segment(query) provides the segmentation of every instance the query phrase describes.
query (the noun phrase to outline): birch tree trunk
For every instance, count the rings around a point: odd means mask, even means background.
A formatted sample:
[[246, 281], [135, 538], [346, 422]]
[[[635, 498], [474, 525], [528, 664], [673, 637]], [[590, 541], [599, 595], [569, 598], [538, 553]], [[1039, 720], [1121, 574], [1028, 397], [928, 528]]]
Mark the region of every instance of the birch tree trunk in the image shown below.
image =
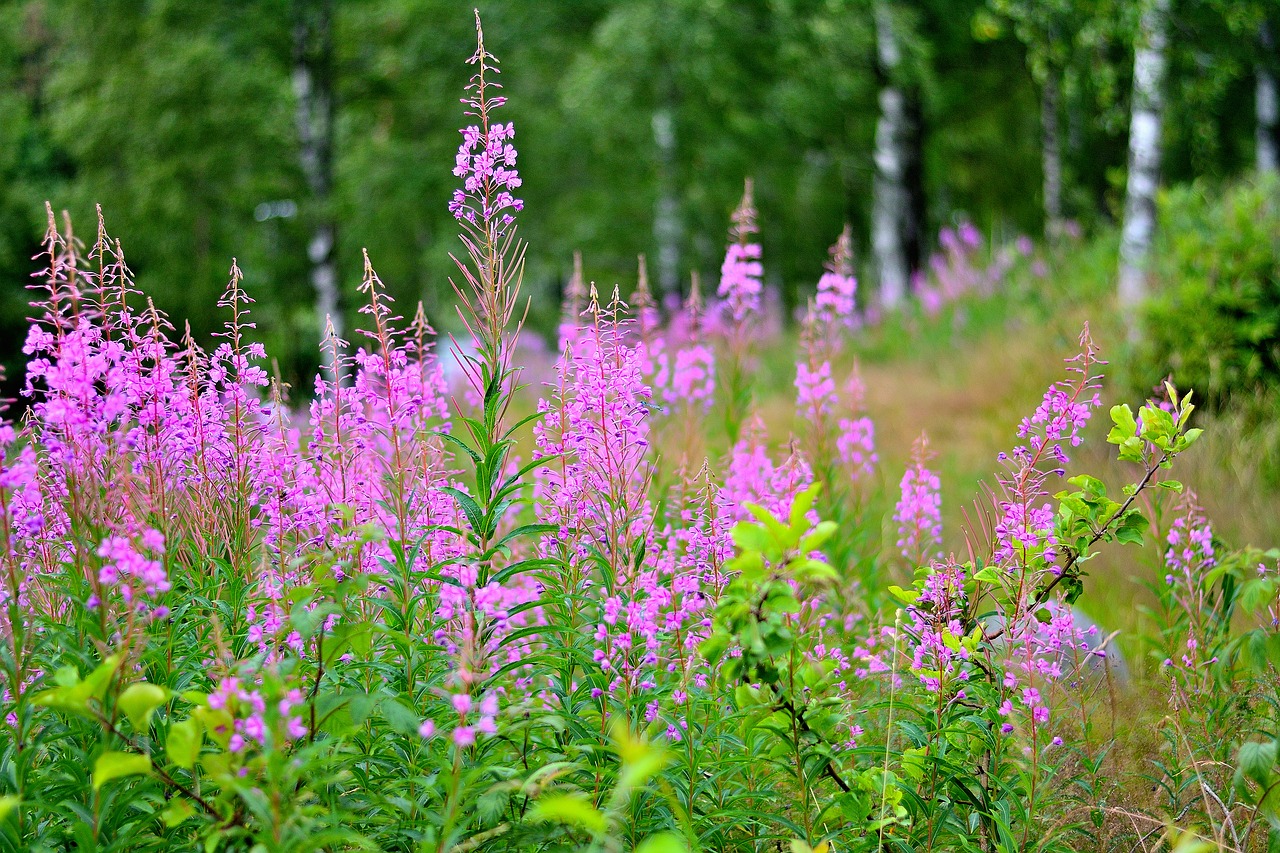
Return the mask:
[[1058, 78], [1054, 70], [1050, 69], [1045, 78], [1041, 94], [1043, 194], [1044, 198], [1044, 237], [1051, 242], [1060, 235], [1062, 227], [1062, 172], [1061, 139], [1059, 120], [1060, 104], [1060, 94]]
[[657, 156], [658, 178], [658, 193], [655, 205], [653, 230], [657, 251], [657, 265], [660, 303], [664, 294], [679, 293], [680, 246], [682, 230], [675, 178], [676, 141], [673, 111], [670, 107], [664, 106], [653, 112], [652, 127]]
[[[299, 138], [301, 167], [311, 195], [311, 216], [312, 228], [308, 249], [318, 328], [322, 331], [331, 325], [335, 336], [342, 339], [345, 330], [340, 301], [335, 257], [336, 228], [331, 209], [333, 182], [333, 154], [336, 105], [333, 30], [333, 0], [295, 0], [293, 86], [297, 104], [295, 117]], [[339, 379], [339, 371], [326, 351], [324, 368], [331, 382]]]
[[877, 56], [882, 81], [879, 96], [880, 113], [876, 128], [874, 161], [876, 169], [873, 183], [872, 248], [879, 280], [880, 303], [886, 311], [901, 309], [906, 296], [909, 274], [904, 235], [910, 201], [905, 183], [908, 155], [906, 147], [908, 124], [906, 97], [897, 78], [901, 57], [890, 8], [886, 2], [877, 2], [874, 9]]
[[1135, 49], [1131, 122], [1129, 136], [1129, 162], [1124, 220], [1120, 250], [1119, 303], [1126, 320], [1131, 341], [1138, 336], [1136, 308], [1147, 295], [1147, 266], [1156, 224], [1156, 194], [1160, 172], [1160, 140], [1164, 100], [1162, 92], [1166, 66], [1167, 23], [1170, 0], [1147, 0], [1142, 13]]
[[1280, 170], [1280, 153], [1277, 149], [1277, 125], [1280, 120], [1277, 92], [1277, 83], [1272, 64], [1275, 52], [1275, 44], [1270, 22], [1264, 20], [1260, 28], [1259, 37], [1265, 59], [1256, 65], [1256, 167], [1259, 174], [1273, 174]]

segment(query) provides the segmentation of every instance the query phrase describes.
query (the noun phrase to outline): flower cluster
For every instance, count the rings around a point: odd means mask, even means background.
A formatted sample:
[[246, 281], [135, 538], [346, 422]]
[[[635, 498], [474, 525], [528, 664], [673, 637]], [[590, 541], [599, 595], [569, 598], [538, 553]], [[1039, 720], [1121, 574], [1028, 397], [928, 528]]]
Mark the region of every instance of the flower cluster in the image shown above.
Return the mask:
[[852, 325], [856, 319], [856, 309], [855, 296], [858, 283], [853, 273], [852, 228], [846, 225], [835, 244], [830, 248], [830, 258], [825, 267], [825, 271], [818, 282], [814, 306], [826, 325]]
[[476, 52], [468, 61], [478, 68], [468, 87], [470, 95], [464, 102], [479, 123], [461, 129], [463, 140], [458, 149], [453, 174], [464, 179], [463, 187], [454, 191], [449, 210], [458, 221], [482, 228], [489, 239], [496, 240], [514, 223], [514, 213], [523, 209], [523, 201], [512, 194], [523, 183], [516, 169], [517, 151], [511, 142], [515, 133], [513, 123], [492, 122], [490, 112], [505, 104], [505, 98], [492, 95], [490, 91], [501, 87], [491, 78], [498, 75], [497, 60], [485, 50], [481, 35]]
[[[494, 694], [487, 694], [477, 703], [469, 693], [461, 692], [449, 694], [449, 703], [457, 718], [457, 724], [452, 728], [450, 739], [454, 745], [461, 748], [472, 746], [476, 743], [478, 735], [494, 735], [498, 732], [496, 720], [499, 710], [498, 697]], [[437, 729], [435, 721], [429, 718], [422, 721], [418, 730], [419, 735], [426, 740], [435, 736]]]
[[1169, 648], [1164, 665], [1175, 669], [1188, 682], [1200, 682], [1197, 671], [1212, 654], [1211, 650], [1215, 607], [1213, 585], [1209, 575], [1218, 563], [1212, 527], [1198, 503], [1195, 494], [1188, 490], [1183, 497], [1178, 515], [1171, 523], [1166, 537], [1164, 598], [1167, 607], [1180, 615], [1181, 629], [1177, 634], [1182, 649]]
[[[305, 737], [308, 731], [300, 715], [295, 712], [304, 702], [303, 692], [296, 688], [288, 690], [275, 704], [274, 715], [269, 712], [267, 700], [260, 689], [249, 689], [239, 677], [229, 676], [222, 679], [217, 688], [207, 696], [206, 705], [212, 711], [225, 713], [226, 717], [215, 717], [216, 724], [212, 734], [226, 738], [228, 751], [236, 754], [243, 753], [248, 749], [263, 749], [273, 745], [272, 737], [283, 735], [285, 743]], [[273, 720], [278, 720], [281, 724], [278, 730], [273, 729]]]
[[797, 408], [802, 417], [815, 421], [831, 412], [837, 404], [836, 386], [831, 374], [832, 369], [829, 361], [823, 361], [812, 367], [804, 362], [798, 363], [795, 383], [797, 391]]
[[913, 451], [913, 463], [905, 472], [900, 483], [900, 495], [895, 510], [894, 519], [898, 526], [897, 548], [909, 563], [918, 567], [941, 555], [939, 548], [942, 534], [940, 478], [925, 466], [928, 456], [928, 439], [922, 434], [916, 441]]
[[962, 221], [957, 228], [942, 228], [937, 239], [941, 250], [930, 256], [927, 267], [913, 274], [912, 287], [926, 315], [936, 315], [944, 306], [967, 295], [990, 296], [1000, 287], [1020, 257], [1029, 257], [1035, 249], [1029, 237], [1021, 234], [1012, 245], [993, 246], [989, 252], [983, 253], [984, 240], [979, 230], [970, 221]]
[[[116, 535], [105, 538], [97, 550], [97, 555], [103, 559], [103, 564], [98, 574], [98, 581], [105, 587], [118, 589], [121, 596], [127, 604], [134, 602], [135, 595], [139, 593], [152, 601], [171, 588], [167, 573], [161, 560], [147, 557], [137, 547], [140, 543], [143, 550], [158, 554], [164, 554], [164, 536], [157, 531], [149, 528], [142, 531], [137, 542], [126, 536]], [[161, 617], [166, 610], [156, 614]]]
[[970, 648], [960, 642], [967, 632], [963, 623], [967, 602], [964, 589], [965, 573], [963, 567], [951, 562], [934, 566], [925, 579], [919, 597], [907, 610], [908, 624], [904, 626], [911, 658], [910, 667], [927, 691], [940, 692], [944, 686], [967, 681], [971, 675], [966, 664], [971, 655]]
[[1102, 403], [1098, 392], [1100, 377], [1092, 372], [1100, 363], [1087, 326], [1080, 337], [1081, 352], [1067, 362], [1073, 378], [1059, 382], [1047, 390], [1035, 412], [1020, 423], [1016, 435], [1026, 443], [1016, 446], [1009, 454], [1001, 453], [998, 458], [1009, 470], [1000, 480], [1005, 495], [998, 505], [999, 514], [994, 545], [994, 559], [1005, 565], [1010, 572], [1024, 571], [1033, 566], [1051, 568], [1056, 559], [1055, 512], [1049, 500], [1049, 476], [1061, 478], [1069, 461], [1068, 449], [1080, 446], [1083, 431], [1092, 413]]
[[845, 386], [848, 415], [839, 420], [836, 445], [840, 460], [854, 482], [867, 481], [875, 471], [879, 458], [876, 450], [874, 421], [863, 413], [865, 386], [856, 365]]
[[751, 242], [751, 235], [758, 232], [753, 197], [752, 182], [748, 180], [741, 200], [733, 215], [733, 227], [730, 234], [733, 241], [728, 247], [721, 269], [721, 276], [717, 294], [724, 304], [733, 328], [740, 329], [752, 318], [760, 315], [763, 268], [761, 261], [762, 250], [759, 243]]

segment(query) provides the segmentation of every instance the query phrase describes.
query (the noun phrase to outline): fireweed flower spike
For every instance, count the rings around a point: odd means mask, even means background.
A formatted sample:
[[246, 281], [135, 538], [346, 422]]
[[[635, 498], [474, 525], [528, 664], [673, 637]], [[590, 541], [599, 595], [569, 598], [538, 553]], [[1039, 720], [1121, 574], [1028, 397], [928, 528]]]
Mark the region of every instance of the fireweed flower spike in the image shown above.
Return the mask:
[[716, 384], [716, 362], [714, 349], [704, 337], [703, 310], [699, 276], [695, 270], [691, 275], [690, 293], [683, 308], [687, 325], [687, 338], [676, 351], [674, 368], [671, 372], [668, 393], [672, 403], [687, 402], [691, 410], [699, 407], [706, 409], [712, 405]]
[[566, 346], [576, 340], [582, 326], [583, 301], [588, 295], [583, 270], [583, 259], [580, 251], [575, 251], [573, 257], [573, 267], [571, 276], [565, 287], [559, 335], [559, 351], [563, 352]]
[[797, 394], [796, 407], [807, 452], [821, 480], [830, 481], [835, 452], [831, 446], [830, 420], [838, 404], [837, 388], [833, 379], [830, 357], [830, 325], [819, 310], [815, 300], [810, 300], [802, 327], [801, 338], [802, 359], [797, 361], [795, 383]]
[[1178, 513], [1166, 533], [1164, 561], [1165, 574], [1161, 597], [1163, 606], [1169, 614], [1166, 619], [1180, 630], [1171, 631], [1164, 664], [1183, 689], [1196, 690], [1207, 688], [1211, 674], [1204, 666], [1210, 655], [1214, 638], [1215, 592], [1208, 577], [1218, 564], [1212, 526], [1198, 503], [1195, 493], [1188, 489], [1177, 507]]
[[731, 241], [721, 268], [721, 277], [717, 294], [724, 304], [732, 327], [740, 333], [750, 319], [760, 314], [763, 270], [760, 260], [762, 252], [760, 244], [751, 240], [759, 231], [753, 196], [753, 182], [749, 177], [745, 183], [744, 195], [732, 216]]
[[645, 254], [638, 255], [638, 271], [637, 286], [631, 300], [636, 315], [635, 331], [637, 359], [642, 374], [653, 390], [655, 401], [664, 401], [666, 397], [666, 385], [670, 377], [670, 359], [668, 351], [668, 335], [663, 327], [661, 313], [651, 291]]
[[865, 394], [865, 385], [861, 377], [859, 367], [856, 361], [845, 387], [845, 410], [849, 415], [840, 419], [836, 446], [841, 462], [855, 484], [864, 482], [874, 474], [879, 459], [875, 448], [875, 429], [873, 420], [863, 413]]
[[825, 270], [818, 283], [815, 307], [823, 322], [831, 327], [851, 327], [856, 321], [856, 308], [855, 297], [857, 282], [853, 274], [852, 228], [847, 223], [836, 243], [831, 247], [829, 260], [825, 263]]
[[522, 183], [516, 168], [517, 151], [512, 143], [515, 133], [513, 123], [492, 122], [492, 112], [505, 104], [506, 99], [493, 93], [502, 87], [493, 78], [499, 74], [498, 60], [485, 50], [478, 11], [476, 15], [477, 50], [468, 62], [478, 67], [468, 87], [470, 96], [461, 102], [468, 108], [467, 114], [479, 122], [460, 131], [463, 138], [455, 159], [454, 175], [463, 179], [463, 187], [454, 191], [449, 210], [458, 221], [477, 227], [483, 227], [489, 239], [496, 242], [514, 222], [514, 214], [523, 209], [523, 201], [512, 194]]
[[994, 560], [1008, 566], [1011, 572], [1032, 565], [1038, 558], [1051, 564], [1056, 560], [1057, 546], [1053, 507], [1048, 501], [1050, 477], [1062, 478], [1069, 459], [1066, 449], [1078, 446], [1082, 440], [1081, 433], [1092, 413], [1101, 403], [1099, 392], [1101, 377], [1092, 372], [1101, 363], [1086, 326], [1080, 338], [1081, 352], [1070, 361], [1068, 370], [1075, 376], [1051, 387], [1032, 416], [1023, 420], [1016, 434], [1027, 442], [998, 457], [1009, 471], [999, 479], [1005, 496], [999, 503], [1000, 518], [995, 529], [996, 534]]
[[912, 464], [903, 475], [900, 485], [900, 496], [896, 506], [894, 518], [898, 525], [898, 549], [911, 566], [921, 566], [941, 557], [940, 546], [942, 533], [940, 483], [939, 477], [925, 466], [930, 457], [927, 437], [922, 433], [913, 445]]
[[762, 248], [751, 239], [759, 231], [753, 197], [753, 181], [747, 177], [742, 199], [733, 213], [729, 247], [722, 265], [720, 282], [717, 291], [728, 339], [728, 359], [725, 388], [727, 396], [726, 425], [731, 439], [737, 440], [740, 427], [750, 405], [753, 341], [751, 322], [761, 317], [761, 304], [763, 268], [761, 262]]

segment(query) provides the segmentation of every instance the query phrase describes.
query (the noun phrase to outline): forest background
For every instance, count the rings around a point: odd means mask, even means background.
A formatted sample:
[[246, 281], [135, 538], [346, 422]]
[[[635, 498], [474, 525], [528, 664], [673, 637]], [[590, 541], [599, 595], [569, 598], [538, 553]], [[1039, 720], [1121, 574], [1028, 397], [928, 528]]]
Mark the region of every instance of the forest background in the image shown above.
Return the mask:
[[[638, 253], [648, 254], [656, 289], [673, 294], [695, 269], [715, 286], [725, 225], [747, 175], [754, 178], [768, 282], [781, 292], [785, 316], [793, 318], [842, 224], [851, 223], [864, 301], [877, 298], [871, 242], [878, 124], [887, 87], [903, 94], [899, 189], [907, 207], [897, 230], [911, 270], [924, 265], [941, 227], [969, 220], [997, 239], [1050, 234], [1074, 222], [1090, 233], [1123, 216], [1135, 46], [1143, 3], [1121, 0], [479, 0], [492, 51], [505, 59], [509, 116], [519, 128], [532, 326], [551, 332], [576, 250], [583, 252], [586, 278], [630, 292]], [[469, 4], [450, 0], [116, 0], [0, 0], [0, 358], [9, 370], [3, 396], [16, 396], [29, 278], [45, 227], [45, 199], [91, 238], [96, 202], [125, 246], [141, 286], [171, 318], [189, 319], [197, 340], [207, 341], [232, 255], [257, 302], [259, 329], [287, 382], [306, 389], [317, 365], [322, 313], [342, 314], [361, 272], [361, 248], [367, 248], [394, 297], [409, 305], [420, 298], [435, 325], [448, 329], [454, 228], [445, 206], [454, 178], [436, 167], [457, 147], [455, 94], [466, 81], [465, 48], [474, 25]], [[1262, 0], [1177, 0], [1169, 11], [1161, 165], [1163, 183], [1232, 179], [1275, 150], [1275, 126], [1258, 124], [1259, 83], [1273, 87], [1278, 61], [1267, 23], [1276, 3]]]

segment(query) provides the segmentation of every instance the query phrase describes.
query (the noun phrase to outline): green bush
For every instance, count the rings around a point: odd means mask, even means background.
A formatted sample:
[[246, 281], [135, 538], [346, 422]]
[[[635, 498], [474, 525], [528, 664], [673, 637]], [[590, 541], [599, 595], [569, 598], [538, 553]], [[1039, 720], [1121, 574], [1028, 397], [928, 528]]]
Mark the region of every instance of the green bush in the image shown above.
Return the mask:
[[1229, 398], [1280, 388], [1280, 218], [1280, 187], [1274, 181], [1236, 185], [1222, 194], [1210, 193], [1199, 183], [1170, 190], [1160, 202], [1162, 236], [1156, 262], [1156, 293], [1146, 309], [1144, 341], [1137, 376], [1171, 375], [1178, 387], [1193, 387], [1210, 408], [1221, 408]]

